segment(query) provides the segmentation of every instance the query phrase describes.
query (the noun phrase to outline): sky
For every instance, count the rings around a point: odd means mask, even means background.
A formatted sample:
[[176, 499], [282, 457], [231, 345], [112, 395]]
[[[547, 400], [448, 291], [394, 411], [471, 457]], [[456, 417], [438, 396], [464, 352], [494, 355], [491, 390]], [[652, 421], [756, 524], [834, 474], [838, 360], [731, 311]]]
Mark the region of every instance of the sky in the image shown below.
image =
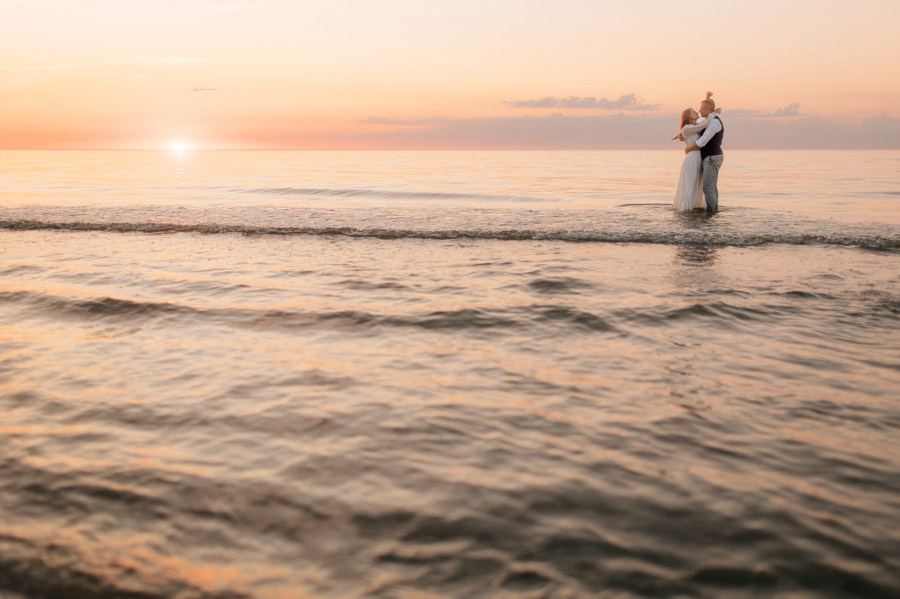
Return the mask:
[[138, 149], [171, 147], [265, 149], [608, 149], [669, 148], [683, 108], [696, 107], [709, 89], [723, 110], [727, 148], [900, 148], [900, 0], [818, 0], [683, 2], [676, 0], [95, 0], [0, 0], [0, 149]]

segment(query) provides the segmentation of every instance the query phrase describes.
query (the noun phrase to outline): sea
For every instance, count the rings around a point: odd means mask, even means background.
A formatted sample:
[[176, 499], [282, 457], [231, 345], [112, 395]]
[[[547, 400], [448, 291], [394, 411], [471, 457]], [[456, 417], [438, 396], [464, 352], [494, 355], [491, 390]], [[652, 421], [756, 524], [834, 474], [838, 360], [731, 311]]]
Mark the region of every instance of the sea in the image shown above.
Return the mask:
[[719, 176], [720, 212], [676, 213], [671, 206], [683, 153], [668, 151], [175, 151], [0, 152], [0, 598], [11, 599], [604, 598], [897, 598], [900, 586], [900, 151], [729, 151]]

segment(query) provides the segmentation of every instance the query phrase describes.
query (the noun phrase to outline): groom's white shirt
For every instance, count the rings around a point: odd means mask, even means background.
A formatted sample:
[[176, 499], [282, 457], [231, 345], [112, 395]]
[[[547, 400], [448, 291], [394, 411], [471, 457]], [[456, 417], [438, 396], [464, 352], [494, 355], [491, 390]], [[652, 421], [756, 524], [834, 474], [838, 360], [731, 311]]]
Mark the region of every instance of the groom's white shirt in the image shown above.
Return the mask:
[[707, 119], [709, 123], [700, 138], [695, 142], [698, 147], [702, 148], [708, 143], [715, 134], [722, 130], [723, 126], [718, 118], [714, 118], [711, 114]]

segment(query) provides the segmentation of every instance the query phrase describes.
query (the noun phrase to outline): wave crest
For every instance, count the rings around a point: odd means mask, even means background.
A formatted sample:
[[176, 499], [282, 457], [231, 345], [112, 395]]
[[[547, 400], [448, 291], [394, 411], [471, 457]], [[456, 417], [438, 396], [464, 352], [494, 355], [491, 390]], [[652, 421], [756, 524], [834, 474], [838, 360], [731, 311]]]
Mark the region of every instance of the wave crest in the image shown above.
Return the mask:
[[891, 250], [900, 249], [900, 235], [863, 234], [858, 232], [844, 233], [775, 232], [771, 233], [747, 233], [728, 230], [680, 231], [662, 230], [591, 230], [487, 229], [420, 229], [337, 226], [302, 226], [298, 227], [195, 223], [137, 222], [61, 222], [24, 220], [0, 220], [0, 230], [15, 231], [47, 230], [163, 234], [179, 233], [308, 236], [338, 236], [385, 239], [416, 239], [435, 240], [458, 239], [511, 241], [559, 241], [583, 243], [640, 243], [674, 245], [700, 245], [746, 247], [772, 244], [795, 245], [832, 245]]

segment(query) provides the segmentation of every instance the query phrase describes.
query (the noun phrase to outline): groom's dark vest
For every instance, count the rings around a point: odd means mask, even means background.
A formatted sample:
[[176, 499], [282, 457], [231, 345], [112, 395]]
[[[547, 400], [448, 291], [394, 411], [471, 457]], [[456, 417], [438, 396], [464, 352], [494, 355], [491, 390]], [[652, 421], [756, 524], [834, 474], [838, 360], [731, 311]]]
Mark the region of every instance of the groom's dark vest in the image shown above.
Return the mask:
[[724, 136], [724, 126], [717, 115], [715, 119], [719, 121], [720, 125], [722, 125], [722, 129], [713, 136], [704, 147], [701, 148], [701, 156], [704, 160], [707, 156], [723, 155], [722, 147], [722, 143]]

